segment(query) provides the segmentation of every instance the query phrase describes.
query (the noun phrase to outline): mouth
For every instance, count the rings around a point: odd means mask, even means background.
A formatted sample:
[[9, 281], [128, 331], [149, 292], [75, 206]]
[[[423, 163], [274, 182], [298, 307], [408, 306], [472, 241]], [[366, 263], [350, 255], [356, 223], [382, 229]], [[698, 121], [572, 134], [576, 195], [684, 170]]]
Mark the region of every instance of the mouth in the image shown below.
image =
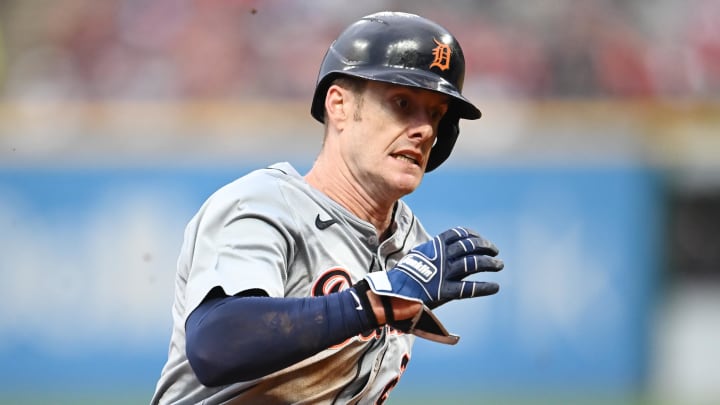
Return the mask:
[[410, 163], [415, 165], [420, 166], [420, 163], [418, 159], [417, 159], [413, 156], [409, 154], [401, 153], [397, 153], [399, 154], [392, 154], [391, 156], [397, 160], [398, 160]]

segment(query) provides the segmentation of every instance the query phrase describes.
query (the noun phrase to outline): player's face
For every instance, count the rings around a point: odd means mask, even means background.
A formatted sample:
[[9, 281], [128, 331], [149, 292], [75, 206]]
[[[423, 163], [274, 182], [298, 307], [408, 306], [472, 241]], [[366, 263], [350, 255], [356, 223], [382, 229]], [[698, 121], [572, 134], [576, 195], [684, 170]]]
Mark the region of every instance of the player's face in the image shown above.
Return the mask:
[[345, 140], [344, 154], [347, 162], [353, 170], [355, 175], [373, 195], [395, 199], [414, 191], [421, 182], [436, 135], [439, 121], [447, 110], [448, 96], [427, 90], [370, 81], [363, 94], [361, 102], [356, 105], [353, 119], [349, 127], [349, 135]]

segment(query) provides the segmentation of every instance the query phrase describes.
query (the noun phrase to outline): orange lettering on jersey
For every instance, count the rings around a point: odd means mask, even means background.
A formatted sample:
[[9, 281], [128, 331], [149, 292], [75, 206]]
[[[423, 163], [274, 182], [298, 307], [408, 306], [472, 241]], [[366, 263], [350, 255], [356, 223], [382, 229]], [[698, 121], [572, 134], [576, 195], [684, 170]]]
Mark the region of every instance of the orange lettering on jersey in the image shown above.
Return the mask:
[[434, 59], [429, 68], [436, 67], [444, 71], [449, 69], [450, 65], [451, 49], [449, 45], [440, 42], [434, 38], [432, 39], [437, 45], [432, 51]]
[[311, 290], [311, 296], [322, 296], [342, 291], [350, 287], [352, 284], [350, 275], [347, 270], [341, 267], [334, 267], [327, 270], [320, 275], [313, 284]]

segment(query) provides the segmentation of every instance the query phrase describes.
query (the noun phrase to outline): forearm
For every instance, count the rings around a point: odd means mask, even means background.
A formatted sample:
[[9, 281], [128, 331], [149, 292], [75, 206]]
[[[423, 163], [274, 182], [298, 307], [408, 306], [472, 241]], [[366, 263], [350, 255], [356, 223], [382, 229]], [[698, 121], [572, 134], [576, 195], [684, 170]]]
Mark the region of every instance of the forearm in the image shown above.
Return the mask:
[[355, 289], [351, 288], [342, 292], [320, 297], [295, 298], [247, 297], [226, 297], [209, 299], [196, 309], [189, 317], [186, 324], [186, 350], [189, 361], [199, 380], [205, 385], [216, 386], [258, 378], [291, 365], [358, 334], [378, 326], [378, 322], [370, 312], [371, 305], [366, 296], [359, 305], [353, 294], [360, 299]]

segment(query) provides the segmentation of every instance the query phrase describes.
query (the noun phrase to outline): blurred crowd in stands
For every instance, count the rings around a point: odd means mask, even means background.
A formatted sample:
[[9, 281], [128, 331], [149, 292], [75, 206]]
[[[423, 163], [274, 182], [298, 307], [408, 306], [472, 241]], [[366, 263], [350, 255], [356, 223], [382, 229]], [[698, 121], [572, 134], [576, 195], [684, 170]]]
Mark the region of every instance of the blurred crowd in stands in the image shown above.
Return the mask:
[[375, 0], [353, 1], [331, 0], [69, 0], [1, 0], [0, 5], [0, 99], [241, 99], [310, 98], [319, 63], [329, 44], [343, 27], [363, 15], [386, 8], [420, 13], [443, 24], [456, 34], [465, 50], [467, 62], [466, 92], [491, 98], [610, 97], [632, 98], [717, 99], [720, 95], [720, 0], [547, 0], [525, 1], [493, 0]]

